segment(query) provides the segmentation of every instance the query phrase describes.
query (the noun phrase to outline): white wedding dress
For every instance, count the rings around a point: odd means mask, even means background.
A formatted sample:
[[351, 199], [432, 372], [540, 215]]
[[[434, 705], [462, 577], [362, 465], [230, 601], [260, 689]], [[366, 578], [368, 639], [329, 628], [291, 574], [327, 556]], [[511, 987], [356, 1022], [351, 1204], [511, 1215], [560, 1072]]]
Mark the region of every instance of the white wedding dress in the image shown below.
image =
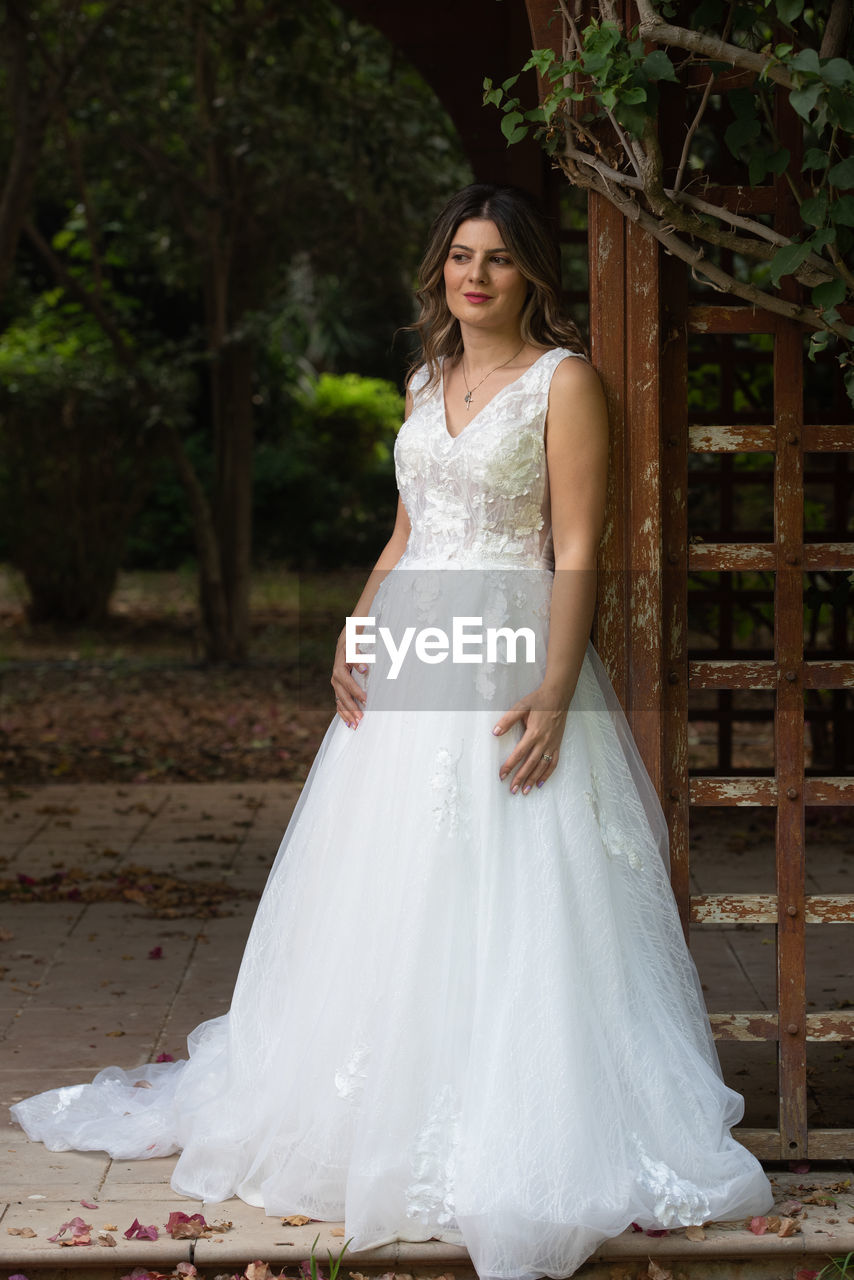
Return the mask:
[[759, 1164], [728, 1132], [743, 1113], [743, 1101], [722, 1079], [695, 968], [685, 946], [667, 872], [664, 816], [598, 656], [588, 647], [554, 773], [540, 789], [513, 795], [497, 775], [523, 728], [492, 736], [494, 720], [543, 678], [553, 564], [543, 432], [551, 376], [569, 352], [554, 348], [498, 393], [455, 439], [447, 431], [442, 386], [425, 394], [423, 372], [414, 379], [414, 408], [395, 441], [396, 479], [413, 528], [403, 557], [379, 586], [370, 615], [399, 641], [405, 625], [451, 627], [455, 614], [534, 631], [536, 663], [511, 662], [501, 645], [490, 663], [424, 661], [411, 648], [394, 680], [383, 643], [366, 677], [367, 709], [356, 731], [334, 717], [322, 742], [270, 873], [245, 950], [229, 1013], [200, 1024], [188, 1037], [189, 1061], [102, 1070], [92, 1083], [50, 1090], [11, 1107], [27, 1134], [54, 1149], [103, 1149], [120, 1159], [180, 1153], [171, 1186], [183, 1195], [215, 1202], [237, 1195], [268, 1212], [344, 1221], [351, 1252], [396, 1239], [464, 1242], [483, 1280], [569, 1275], [606, 1239], [630, 1225], [669, 1227], [768, 1212], [773, 1195]]

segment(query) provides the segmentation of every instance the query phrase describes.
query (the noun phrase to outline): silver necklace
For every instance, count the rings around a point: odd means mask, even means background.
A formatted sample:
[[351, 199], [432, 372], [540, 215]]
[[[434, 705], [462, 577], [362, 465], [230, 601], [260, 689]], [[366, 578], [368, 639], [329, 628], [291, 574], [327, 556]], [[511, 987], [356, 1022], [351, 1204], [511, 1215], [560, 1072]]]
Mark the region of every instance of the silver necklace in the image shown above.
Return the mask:
[[525, 344], [524, 340], [519, 349], [505, 361], [491, 370], [478, 382], [474, 388], [469, 388], [464, 365], [464, 359], [460, 360], [465, 384], [467, 389], [467, 393], [464, 398], [468, 412], [475, 391], [483, 384], [492, 373], [512, 362], [521, 352], [524, 348]]

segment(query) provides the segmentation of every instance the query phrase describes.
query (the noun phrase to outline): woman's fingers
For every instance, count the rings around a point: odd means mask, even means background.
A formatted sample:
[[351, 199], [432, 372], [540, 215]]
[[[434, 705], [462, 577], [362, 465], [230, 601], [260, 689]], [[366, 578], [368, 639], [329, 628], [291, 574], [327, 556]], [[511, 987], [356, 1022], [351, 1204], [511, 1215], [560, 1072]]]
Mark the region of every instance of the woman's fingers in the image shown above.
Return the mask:
[[[331, 680], [336, 696], [336, 711], [349, 727], [356, 728], [364, 713], [363, 705], [366, 701], [366, 693], [351, 674], [352, 668], [351, 664], [343, 664], [342, 668], [335, 667]], [[367, 671], [367, 667], [361, 665], [357, 668], [361, 671]]]

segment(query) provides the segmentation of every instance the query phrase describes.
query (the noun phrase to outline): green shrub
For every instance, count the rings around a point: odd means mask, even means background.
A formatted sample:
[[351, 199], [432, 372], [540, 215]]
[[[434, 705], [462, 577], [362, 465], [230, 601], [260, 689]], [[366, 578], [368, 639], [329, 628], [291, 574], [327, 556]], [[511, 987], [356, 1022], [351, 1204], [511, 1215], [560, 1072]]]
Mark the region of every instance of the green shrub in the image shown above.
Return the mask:
[[[134, 377], [118, 365], [111, 346], [98, 325], [80, 305], [65, 302], [60, 289], [38, 297], [27, 315], [16, 320], [0, 337], [0, 534], [9, 559], [23, 574], [30, 594], [29, 614], [34, 621], [98, 623], [105, 617], [131, 522], [149, 487], [153, 447], [148, 425], [152, 411], [143, 403]], [[166, 394], [175, 394], [175, 374], [153, 372]]]

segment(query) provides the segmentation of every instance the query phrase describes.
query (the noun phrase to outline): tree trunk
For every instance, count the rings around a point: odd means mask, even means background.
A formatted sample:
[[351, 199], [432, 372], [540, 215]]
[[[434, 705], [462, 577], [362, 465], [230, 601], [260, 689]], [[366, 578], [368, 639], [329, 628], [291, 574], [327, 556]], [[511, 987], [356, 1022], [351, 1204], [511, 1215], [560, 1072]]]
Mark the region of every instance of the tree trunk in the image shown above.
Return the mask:
[[242, 662], [248, 656], [250, 635], [250, 606], [252, 518], [252, 466], [254, 439], [252, 400], [253, 353], [250, 345], [238, 342], [225, 344], [213, 366], [213, 388], [216, 399], [215, 480], [214, 510], [228, 620], [230, 658]]
[[3, 44], [8, 81], [7, 99], [13, 139], [10, 161], [0, 194], [0, 296], [4, 291], [12, 271], [23, 224], [29, 212], [43, 147], [49, 115], [43, 94], [39, 103], [34, 103], [30, 75], [31, 44], [26, 25], [14, 8], [9, 6], [0, 33]]

